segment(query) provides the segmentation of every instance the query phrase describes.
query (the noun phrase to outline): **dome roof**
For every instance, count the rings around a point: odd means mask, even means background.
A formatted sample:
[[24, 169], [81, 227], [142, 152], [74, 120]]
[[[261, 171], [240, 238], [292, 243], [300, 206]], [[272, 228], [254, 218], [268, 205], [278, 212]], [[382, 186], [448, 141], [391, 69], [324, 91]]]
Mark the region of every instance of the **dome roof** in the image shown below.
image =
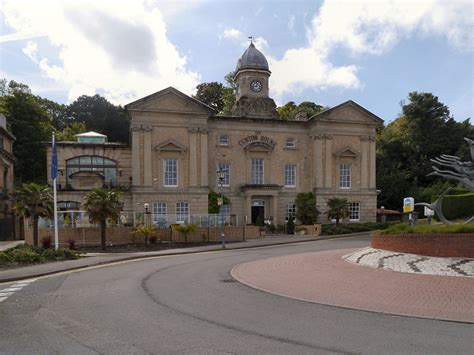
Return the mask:
[[255, 47], [252, 42], [250, 45], [237, 62], [236, 71], [243, 69], [258, 69], [269, 70], [268, 62], [263, 54]]

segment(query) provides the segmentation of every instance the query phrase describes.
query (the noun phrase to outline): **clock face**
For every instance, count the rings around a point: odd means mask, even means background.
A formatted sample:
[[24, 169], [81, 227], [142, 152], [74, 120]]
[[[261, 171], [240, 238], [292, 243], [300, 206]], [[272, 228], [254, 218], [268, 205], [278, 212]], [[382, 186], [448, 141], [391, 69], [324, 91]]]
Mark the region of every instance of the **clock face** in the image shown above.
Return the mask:
[[252, 82], [251, 80], [250, 86], [251, 90], [255, 92], [260, 92], [262, 88], [262, 83], [258, 80], [253, 80]]

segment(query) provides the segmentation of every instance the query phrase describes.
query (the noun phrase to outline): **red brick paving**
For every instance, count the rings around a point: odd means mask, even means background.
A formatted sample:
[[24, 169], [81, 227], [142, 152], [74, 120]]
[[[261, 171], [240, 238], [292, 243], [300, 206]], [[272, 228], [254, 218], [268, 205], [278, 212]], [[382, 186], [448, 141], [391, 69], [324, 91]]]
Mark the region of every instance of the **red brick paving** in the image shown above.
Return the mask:
[[345, 262], [341, 257], [355, 249], [340, 250], [300, 254], [259, 260], [238, 265], [232, 271], [232, 276], [242, 283], [261, 290], [279, 295], [317, 303], [384, 313], [474, 323], [474, 278], [410, 274], [370, 268]]

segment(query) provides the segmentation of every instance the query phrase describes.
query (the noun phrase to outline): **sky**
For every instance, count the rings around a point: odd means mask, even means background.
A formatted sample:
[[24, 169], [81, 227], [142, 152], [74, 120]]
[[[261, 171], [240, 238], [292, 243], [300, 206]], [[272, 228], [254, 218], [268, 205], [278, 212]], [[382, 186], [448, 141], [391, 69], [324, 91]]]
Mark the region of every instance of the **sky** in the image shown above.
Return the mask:
[[472, 117], [474, 108], [474, 0], [324, 0], [316, 1], [294, 0], [252, 1], [202, 0], [0, 0], [0, 77], [28, 84], [35, 94], [63, 103], [70, 103], [81, 95], [101, 94], [115, 104], [123, 105], [170, 86], [191, 95], [200, 82], [224, 81], [224, 76], [235, 69], [236, 62], [249, 44], [248, 36], [252, 36], [258, 49], [267, 57], [272, 74], [270, 78], [270, 95], [279, 106], [289, 102], [312, 101], [331, 108], [351, 98], [389, 123], [401, 114], [401, 105], [412, 91], [431, 92], [450, 108], [452, 116], [459, 122]]

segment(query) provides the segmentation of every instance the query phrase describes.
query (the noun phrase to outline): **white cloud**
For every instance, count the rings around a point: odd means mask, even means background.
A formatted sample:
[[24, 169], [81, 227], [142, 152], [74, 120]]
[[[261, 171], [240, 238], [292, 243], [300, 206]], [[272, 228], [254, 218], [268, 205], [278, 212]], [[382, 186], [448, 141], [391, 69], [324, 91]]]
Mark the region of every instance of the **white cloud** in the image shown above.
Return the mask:
[[57, 57], [45, 53], [41, 42], [29, 41], [22, 51], [38, 65], [45, 77], [55, 80], [60, 85], [68, 88], [68, 96], [71, 101], [83, 94], [91, 95], [101, 91], [111, 102], [123, 104], [171, 85], [189, 94], [193, 92], [200, 79], [199, 75], [186, 68], [186, 59], [167, 38], [166, 25], [160, 11], [153, 0], [139, 0], [135, 1], [117, 0], [86, 1], [82, 0], [51, 0], [43, 2], [20, 0], [4, 0], [2, 10], [5, 23], [16, 31], [30, 35], [43, 34], [59, 53]]
[[223, 37], [225, 38], [240, 39], [243, 35], [241, 31], [237, 29], [233, 28], [227, 28], [229, 29], [225, 29], [223, 33]]
[[272, 92], [278, 97], [287, 92], [292, 92], [308, 88], [321, 89], [328, 87], [359, 88], [361, 84], [357, 74], [357, 68], [353, 65], [333, 66], [329, 58], [331, 52], [338, 47], [347, 49], [354, 55], [382, 55], [394, 47], [398, 42], [411, 36], [427, 37], [432, 36], [444, 37], [452, 47], [461, 51], [472, 51], [474, 46], [474, 20], [472, 2], [468, 0], [449, 1], [441, 0], [419, 0], [415, 1], [399, 0], [382, 1], [364, 0], [355, 1], [343, 0], [326, 0], [314, 18], [307, 35], [308, 41], [304, 48], [293, 48], [286, 51], [280, 59], [268, 56], [272, 72]]

